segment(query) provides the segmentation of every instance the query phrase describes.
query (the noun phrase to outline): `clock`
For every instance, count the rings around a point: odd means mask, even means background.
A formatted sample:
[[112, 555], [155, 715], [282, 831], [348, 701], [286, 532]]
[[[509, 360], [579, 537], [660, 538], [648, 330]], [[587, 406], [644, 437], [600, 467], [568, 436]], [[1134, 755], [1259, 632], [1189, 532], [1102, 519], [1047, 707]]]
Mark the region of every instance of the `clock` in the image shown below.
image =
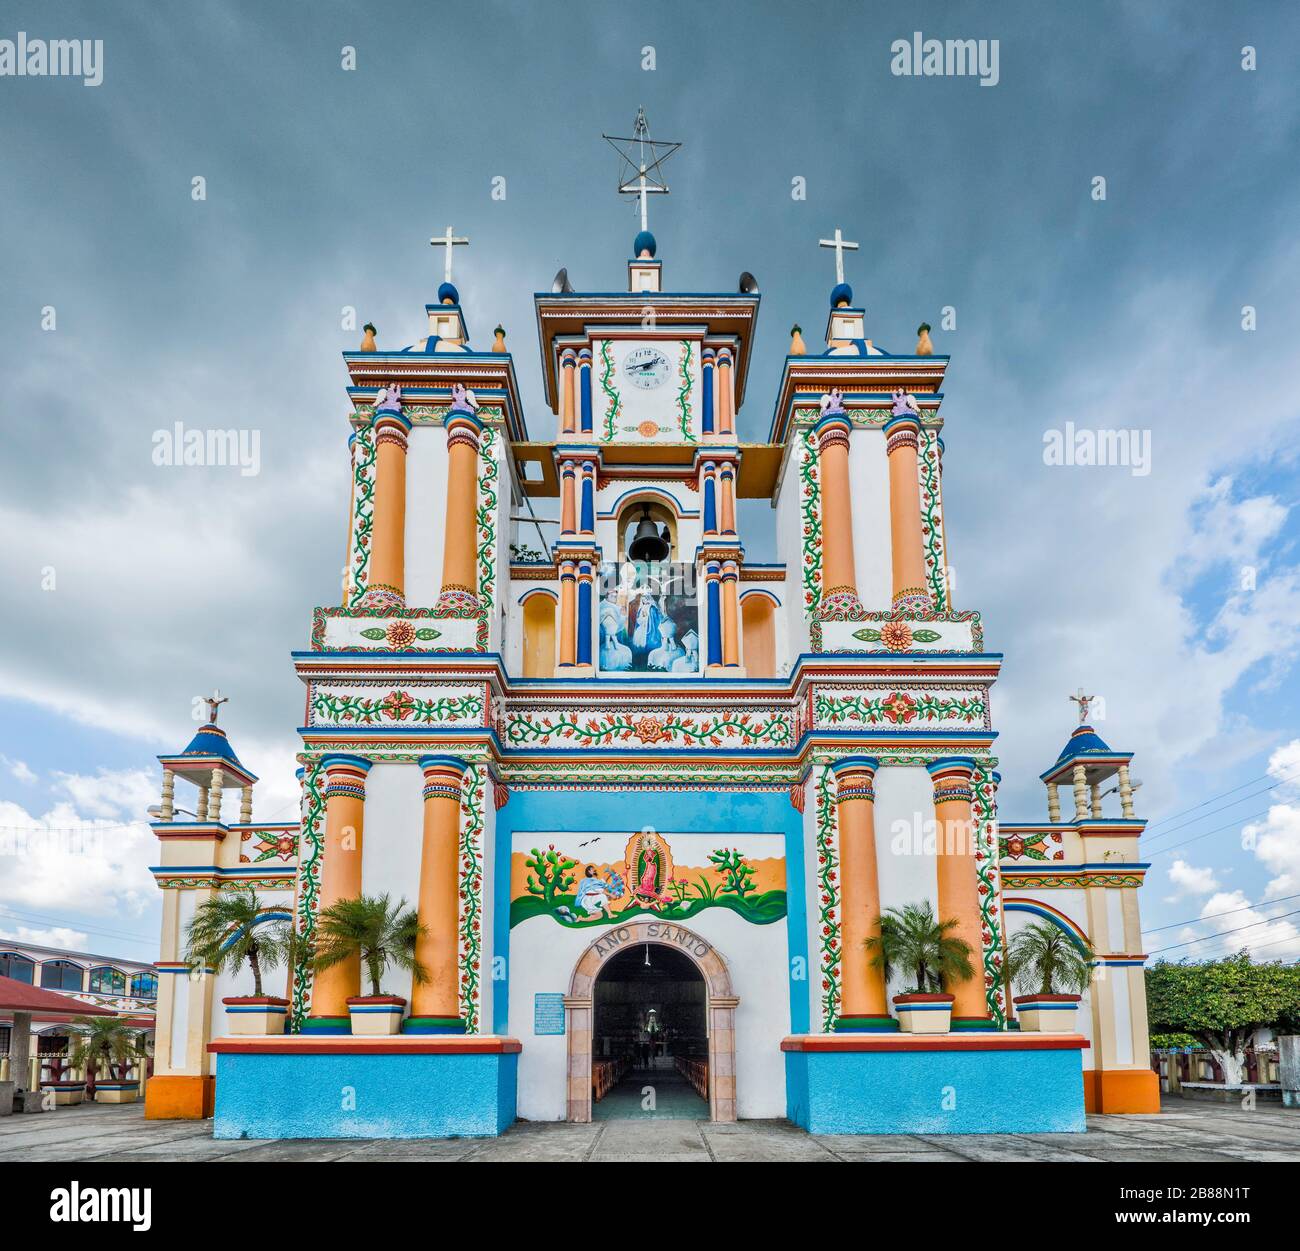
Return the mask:
[[643, 346], [634, 349], [627, 354], [622, 363], [622, 371], [627, 381], [633, 386], [646, 390], [651, 390], [659, 387], [668, 380], [671, 370], [671, 363], [662, 350], [654, 346]]

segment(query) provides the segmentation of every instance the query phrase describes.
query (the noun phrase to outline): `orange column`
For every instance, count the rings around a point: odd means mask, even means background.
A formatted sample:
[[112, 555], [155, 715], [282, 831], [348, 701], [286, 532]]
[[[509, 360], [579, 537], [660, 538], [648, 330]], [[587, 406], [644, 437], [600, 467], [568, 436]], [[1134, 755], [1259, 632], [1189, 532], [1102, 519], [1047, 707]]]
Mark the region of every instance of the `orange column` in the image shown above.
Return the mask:
[[950, 934], [969, 944], [973, 976], [966, 981], [946, 989], [955, 996], [952, 1012], [952, 1028], [992, 1028], [985, 996], [983, 961], [983, 932], [975, 851], [975, 829], [972, 817], [972, 781], [975, 761], [965, 757], [951, 757], [934, 761], [927, 767], [933, 781], [937, 840], [937, 914], [940, 921], [956, 920], [957, 926]]
[[404, 1033], [463, 1033], [466, 1025], [460, 1011], [458, 942], [461, 787], [466, 764], [458, 758], [446, 756], [424, 756], [419, 762], [424, 772], [423, 840], [417, 913], [425, 932], [417, 939], [416, 958], [429, 972], [429, 981], [413, 986], [411, 1015], [404, 1027]]
[[822, 614], [861, 609], [856, 587], [849, 463], [851, 424], [846, 413], [824, 416], [816, 427], [821, 485], [821, 508], [823, 573]]
[[923, 611], [932, 607], [927, 582], [922, 529], [918, 461], [919, 420], [905, 415], [892, 418], [883, 428], [889, 467], [891, 536], [894, 610]]
[[[362, 846], [366, 776], [372, 763], [363, 757], [333, 754], [324, 758], [325, 832], [318, 901], [318, 914], [340, 900], [358, 897], [362, 891]], [[307, 1032], [350, 1033], [347, 997], [360, 995], [360, 958], [354, 957], [315, 975], [311, 1000], [311, 1011], [303, 1027]]]
[[718, 396], [718, 413], [717, 432], [721, 435], [734, 435], [734, 416], [733, 356], [730, 349], [724, 348], [717, 353]]
[[577, 352], [571, 348], [565, 348], [561, 354], [560, 362], [561, 368], [561, 434], [576, 434], [576, 380]]
[[721, 500], [721, 533], [725, 535], [735, 535], [737, 531], [736, 527], [735, 464], [724, 463], [721, 467], [719, 477]]
[[478, 612], [479, 606], [477, 592], [477, 523], [479, 435], [481, 426], [476, 416], [467, 409], [453, 408], [446, 417], [448, 468], [441, 595], [436, 606], [439, 613], [451, 615]]
[[561, 466], [561, 535], [575, 535], [577, 528], [576, 487], [576, 467], [574, 461], [564, 461]]
[[871, 964], [877, 952], [866, 947], [867, 939], [880, 938], [880, 898], [874, 824], [874, 777], [879, 761], [872, 757], [845, 757], [832, 766], [836, 781], [840, 869], [842, 930], [841, 1009], [834, 1029], [854, 1031], [898, 1029], [897, 1022], [888, 1012], [884, 972]]
[[560, 568], [560, 602], [561, 608], [559, 662], [560, 667], [573, 667], [576, 663], [576, 566], [572, 561], [565, 561]]
[[734, 561], [725, 561], [722, 567], [721, 590], [723, 621], [723, 668], [732, 669], [738, 668], [740, 664], [739, 639], [739, 614], [738, 591], [739, 567]]
[[371, 554], [363, 606], [404, 607], [404, 545], [406, 486], [406, 456], [411, 423], [401, 412], [393, 409], [380, 409], [374, 416], [376, 451], [375, 486], [372, 523]]

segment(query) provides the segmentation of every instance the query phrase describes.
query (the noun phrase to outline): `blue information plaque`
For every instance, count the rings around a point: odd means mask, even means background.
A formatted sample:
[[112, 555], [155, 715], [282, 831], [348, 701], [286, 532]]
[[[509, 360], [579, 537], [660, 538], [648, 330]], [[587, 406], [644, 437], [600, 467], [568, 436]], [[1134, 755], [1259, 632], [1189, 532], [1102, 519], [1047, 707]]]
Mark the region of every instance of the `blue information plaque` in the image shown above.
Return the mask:
[[559, 993], [535, 993], [533, 1035], [563, 1035], [565, 1031], [565, 1018], [564, 995]]

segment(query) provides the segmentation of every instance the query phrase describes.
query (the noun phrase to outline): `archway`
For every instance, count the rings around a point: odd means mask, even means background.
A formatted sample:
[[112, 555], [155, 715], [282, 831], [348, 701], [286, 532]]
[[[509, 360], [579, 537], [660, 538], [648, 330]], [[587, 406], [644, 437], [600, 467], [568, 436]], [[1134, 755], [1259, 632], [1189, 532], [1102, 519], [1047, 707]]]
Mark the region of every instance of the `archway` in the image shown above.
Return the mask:
[[671, 922], [642, 917], [623, 925], [610, 926], [585, 950], [575, 966], [565, 1001], [568, 1045], [567, 1088], [567, 1119], [576, 1122], [592, 1121], [593, 1033], [597, 985], [607, 965], [650, 944], [652, 954], [661, 948], [671, 952], [673, 961], [685, 958], [703, 981], [706, 1038], [705, 1059], [709, 1116], [712, 1121], [729, 1122], [736, 1119], [734, 1010], [738, 1004], [724, 959], [708, 941], [696, 933]]
[[556, 653], [555, 599], [548, 591], [538, 590], [530, 593], [523, 599], [523, 677], [549, 678], [554, 676]]
[[743, 652], [746, 675], [753, 678], [771, 678], [776, 676], [776, 642], [775, 601], [766, 591], [751, 591], [740, 597], [743, 626]]

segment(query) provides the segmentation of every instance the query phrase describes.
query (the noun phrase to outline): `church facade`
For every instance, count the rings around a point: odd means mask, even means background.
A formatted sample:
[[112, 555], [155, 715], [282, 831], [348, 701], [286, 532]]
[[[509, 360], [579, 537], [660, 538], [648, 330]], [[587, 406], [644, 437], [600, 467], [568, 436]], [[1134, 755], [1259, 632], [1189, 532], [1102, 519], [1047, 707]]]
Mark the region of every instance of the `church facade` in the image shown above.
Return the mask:
[[[815, 1132], [1081, 1131], [1084, 1110], [1156, 1111], [1157, 1085], [1148, 1058], [1137, 889], [1143, 878], [1127, 753], [1112, 752], [1085, 720], [1044, 775], [1046, 821], [1000, 821], [991, 689], [1003, 659], [986, 645], [979, 613], [952, 603], [943, 488], [942, 396], [947, 364], [923, 328], [915, 352], [878, 348], [843, 276], [831, 293], [821, 347], [809, 348], [797, 326], [783, 362], [752, 359], [760, 295], [747, 274], [735, 292], [672, 294], [652, 235], [636, 238], [623, 292], [577, 293], [564, 275], [534, 302], [547, 414], [529, 427], [503, 331], [476, 347], [449, 272], [415, 344], [347, 352], [347, 573], [339, 602], [315, 609], [307, 645], [292, 658], [303, 684], [300, 821], [264, 826], [252, 820], [253, 779], [215, 720], [163, 765], [157, 880], [165, 895], [155, 1072], [146, 1096], [149, 1116], [215, 1116], [218, 1135], [262, 1137], [496, 1134], [516, 1119], [585, 1121], [604, 1114], [624, 1087], [680, 1082], [711, 1119], [787, 1117]], [[186, 963], [184, 933], [199, 904], [244, 884], [256, 888], [270, 919], [290, 917], [299, 939], [295, 965], [248, 1032], [245, 975], [206, 976]], [[386, 894], [418, 908], [425, 982], [391, 967], [374, 1002], [355, 960], [318, 971], [311, 960], [319, 915], [338, 900]], [[933, 994], [875, 960], [882, 912], [925, 903], [972, 952], [973, 975]], [[1004, 954], [1017, 927], [1048, 922], [1093, 958], [1094, 980], [1078, 1005], [1049, 995], [1014, 1004]], [[767, 500], [775, 511], [776, 561], [749, 559], [737, 501]], [[772, 408], [766, 442], [741, 443], [736, 418], [745, 402]], [[558, 527], [533, 524], [534, 501], [559, 498]], [[177, 809], [176, 780], [198, 789], [193, 821]], [[227, 789], [242, 795], [238, 822], [222, 811]]]

